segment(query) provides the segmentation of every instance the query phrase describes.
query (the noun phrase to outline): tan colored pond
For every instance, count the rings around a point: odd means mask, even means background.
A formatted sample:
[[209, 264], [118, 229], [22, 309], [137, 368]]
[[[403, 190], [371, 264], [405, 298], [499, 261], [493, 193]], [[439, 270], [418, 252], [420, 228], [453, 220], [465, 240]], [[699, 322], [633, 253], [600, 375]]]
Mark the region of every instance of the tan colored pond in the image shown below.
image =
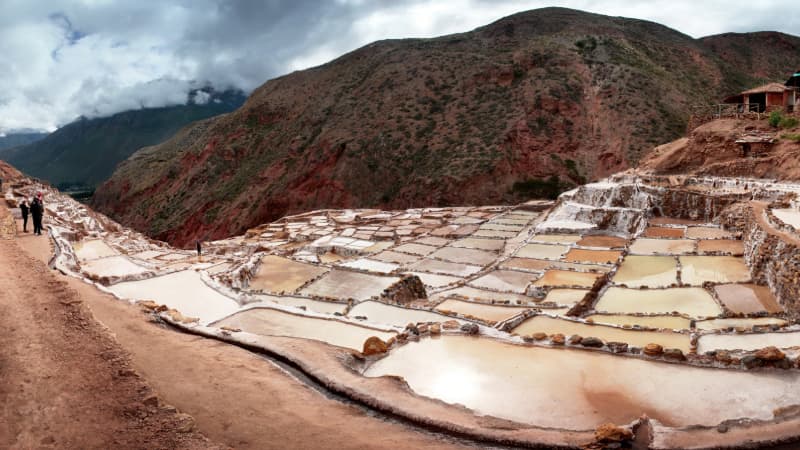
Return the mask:
[[500, 239], [474, 238], [470, 237], [452, 242], [449, 246], [463, 248], [469, 248], [493, 251], [501, 251], [505, 246], [505, 241]]
[[587, 235], [580, 239], [576, 244], [583, 247], [608, 248], [610, 249], [615, 248], [621, 248], [625, 246], [628, 240], [620, 237], [600, 235]]
[[432, 253], [437, 250], [437, 247], [416, 243], [406, 243], [393, 248], [393, 251], [407, 253], [420, 256], [426, 256]]
[[364, 374], [369, 377], [391, 375], [402, 376], [416, 394], [464, 406], [482, 414], [539, 426], [576, 430], [592, 430], [604, 422], [627, 424], [646, 414], [668, 426], [686, 426], [695, 424], [713, 426], [723, 421], [745, 417], [765, 420], [773, 418], [773, 410], [797, 403], [795, 392], [800, 388], [800, 373], [780, 370], [767, 377], [760, 373], [698, 368], [689, 366], [653, 362], [585, 351], [518, 346], [486, 338], [459, 336], [443, 336], [437, 339], [425, 339], [402, 346], [368, 368]]
[[299, 262], [273, 255], [266, 255], [261, 259], [261, 263], [255, 276], [250, 280], [249, 288], [253, 290], [262, 290], [268, 292], [294, 292], [308, 281], [317, 277], [327, 272], [327, 268]]
[[707, 351], [724, 349], [725, 350], [756, 350], [770, 346], [774, 346], [778, 348], [783, 348], [800, 347], [800, 332], [771, 332], [773, 333], [731, 334], [715, 334], [703, 335], [698, 339], [697, 350], [699, 354]]
[[461, 277], [457, 277], [445, 275], [432, 274], [428, 273], [420, 272], [408, 272], [408, 274], [418, 276], [425, 285], [435, 288], [440, 288], [448, 285], [454, 283], [461, 281], [462, 279]]
[[511, 332], [521, 335], [531, 335], [537, 332], [543, 332], [549, 335], [562, 332], [565, 336], [576, 335], [584, 337], [597, 337], [606, 342], [624, 342], [634, 346], [643, 347], [650, 343], [656, 343], [661, 345], [665, 348], [676, 348], [688, 353], [690, 346], [690, 338], [688, 334], [682, 334], [670, 331], [654, 331], [628, 330], [611, 326], [597, 325], [588, 324], [569, 320], [544, 316], [533, 316], [524, 321]]
[[536, 302], [534, 298], [519, 294], [489, 291], [468, 286], [455, 288], [446, 290], [436, 294], [431, 297], [432, 300], [439, 300], [448, 298], [452, 296], [458, 296], [470, 299], [483, 300], [489, 302], [493, 301], [498, 302], [508, 302], [512, 304], [526, 304]]
[[547, 294], [543, 302], [552, 302], [558, 304], [558, 305], [571, 306], [581, 301], [589, 291], [585, 289], [571, 289], [558, 288], [554, 289], [551, 289]]
[[568, 245], [573, 244], [580, 241], [583, 238], [579, 235], [553, 234], [537, 234], [531, 237], [531, 242], [537, 242]]
[[87, 273], [102, 277], [120, 277], [141, 274], [151, 270], [140, 265], [136, 264], [125, 256], [119, 255], [95, 259], [87, 260], [80, 263], [81, 269]]
[[753, 313], [762, 311], [766, 311], [770, 313], [778, 313], [783, 311], [783, 308], [779, 305], [767, 286], [761, 286], [753, 284], [726, 284], [714, 286], [717, 296], [724, 305], [736, 313]]
[[378, 337], [385, 341], [396, 334], [392, 332], [387, 332], [333, 320], [305, 317], [267, 308], [254, 308], [236, 313], [213, 324], [218, 327], [226, 326], [240, 329], [246, 332], [262, 335], [296, 337], [321, 341], [337, 346], [344, 347], [359, 351], [363, 350], [363, 344], [366, 339], [372, 336]]
[[413, 263], [419, 261], [421, 257], [417, 256], [388, 250], [369, 257], [372, 259], [380, 261], [405, 265]]
[[629, 249], [630, 253], [636, 255], [678, 255], [691, 253], [695, 251], [696, 241], [685, 239], [661, 239], [639, 238], [633, 242]]
[[784, 325], [788, 322], [782, 319], [770, 317], [758, 317], [756, 318], [726, 318], [701, 321], [696, 321], [695, 324], [696, 329], [701, 330], [722, 330], [730, 328], [743, 328], [750, 329], [755, 326], [774, 325]]
[[722, 310], [709, 293], [701, 288], [690, 287], [686, 288], [651, 289], [629, 289], [618, 287], [609, 287], [594, 306], [597, 311], [616, 313], [668, 314], [674, 312], [683, 313], [695, 318], [715, 317], [721, 314]]
[[484, 229], [480, 229], [471, 234], [474, 237], [484, 237], [502, 239], [508, 239], [517, 236], [518, 232], [512, 231], [505, 231]]
[[527, 244], [518, 250], [515, 256], [519, 258], [529, 258], [544, 259], [559, 260], [569, 249], [569, 247], [562, 245], [554, 245], [533, 243], [531, 244]]
[[494, 270], [468, 283], [475, 287], [493, 290], [519, 293], [524, 294], [528, 285], [539, 276], [531, 273], [508, 270]]
[[698, 246], [697, 251], [701, 254], [716, 253], [729, 254], [735, 256], [740, 256], [744, 254], [744, 248], [743, 241], [739, 240], [719, 239], [710, 239], [708, 240], [702, 240], [698, 241]]
[[677, 263], [675, 258], [670, 256], [627, 256], [623, 261], [611, 280], [616, 284], [623, 284], [629, 287], [667, 287], [677, 283]]
[[795, 228], [796, 230], [800, 229], [800, 211], [792, 208], [785, 208], [779, 209], [777, 208], [770, 211], [780, 220], [786, 224], [791, 226]]
[[102, 240], [98, 239], [94, 239], [92, 240], [88, 240], [73, 244], [73, 251], [79, 260], [89, 260], [118, 255], [118, 252], [112, 248]]
[[265, 302], [270, 302], [286, 306], [291, 306], [300, 308], [304, 308], [309, 311], [328, 314], [341, 313], [343, 314], [348, 304], [328, 301], [321, 301], [308, 298], [291, 296], [282, 296], [264, 295], [258, 298]]
[[729, 239], [733, 237], [733, 234], [729, 232], [719, 228], [711, 227], [689, 227], [686, 232], [686, 237], [690, 238], [703, 239]]
[[366, 300], [373, 296], [380, 296], [384, 289], [400, 280], [396, 277], [386, 277], [355, 272], [334, 269], [322, 277], [301, 290], [301, 294], [311, 296], [316, 295], [335, 298], [346, 299], [353, 298], [357, 300]]
[[633, 326], [638, 325], [644, 327], [661, 329], [686, 330], [691, 329], [691, 320], [680, 316], [661, 315], [649, 316], [642, 316], [618, 314], [593, 314], [585, 317], [586, 319], [590, 319], [597, 323], [602, 323], [622, 326], [627, 325]]
[[591, 250], [574, 248], [569, 250], [565, 257], [565, 261], [576, 262], [607, 264], [616, 263], [622, 253], [621, 251], [611, 250]]
[[595, 282], [602, 274], [586, 272], [578, 272], [563, 270], [547, 270], [542, 277], [535, 281], [533, 285], [540, 286], [565, 287], [574, 287], [591, 288]]
[[359, 316], [363, 316], [367, 317], [366, 322], [404, 327], [409, 323], [428, 322], [444, 322], [452, 318], [434, 312], [416, 309], [405, 308], [398, 306], [390, 305], [374, 301], [365, 301], [356, 305], [348, 312], [348, 316], [352, 318]]
[[512, 317], [529, 308], [521, 307], [493, 305], [452, 299], [448, 299], [436, 306], [435, 310], [442, 311], [449, 311], [461, 314], [465, 316], [470, 316], [478, 318], [488, 322], [498, 322]]
[[749, 268], [745, 264], [743, 258], [730, 256], [681, 256], [679, 258], [681, 265], [681, 279], [684, 284], [695, 285], [699, 286], [705, 282], [722, 283], [729, 283], [746, 282], [751, 280]]
[[497, 254], [481, 250], [464, 248], [445, 247], [436, 251], [430, 255], [430, 258], [436, 258], [452, 262], [466, 264], [470, 264], [478, 266], [484, 266], [490, 264], [497, 258]]

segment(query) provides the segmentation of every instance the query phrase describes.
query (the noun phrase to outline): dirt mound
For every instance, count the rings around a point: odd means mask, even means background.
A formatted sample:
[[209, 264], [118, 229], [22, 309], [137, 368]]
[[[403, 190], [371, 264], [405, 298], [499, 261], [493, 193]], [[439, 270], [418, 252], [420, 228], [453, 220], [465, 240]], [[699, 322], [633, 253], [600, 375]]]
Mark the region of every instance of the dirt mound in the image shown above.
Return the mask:
[[[678, 174], [757, 178], [769, 178], [781, 180], [800, 180], [800, 142], [794, 139], [800, 132], [800, 127], [782, 129], [770, 126], [766, 118], [761, 119], [723, 119], [715, 120], [695, 128], [688, 136], [657, 147], [640, 162], [639, 169], [649, 170], [659, 174]], [[750, 137], [775, 141], [771, 144], [756, 143], [745, 146], [738, 141]]]

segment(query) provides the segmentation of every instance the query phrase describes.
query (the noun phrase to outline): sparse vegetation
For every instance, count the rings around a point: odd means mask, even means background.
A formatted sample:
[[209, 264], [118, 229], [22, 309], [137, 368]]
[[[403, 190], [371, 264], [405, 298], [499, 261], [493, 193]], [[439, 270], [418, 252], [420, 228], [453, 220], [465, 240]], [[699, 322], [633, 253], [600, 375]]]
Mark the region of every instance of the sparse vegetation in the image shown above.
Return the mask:
[[526, 198], [553, 199], [557, 198], [560, 193], [572, 187], [572, 185], [566, 183], [562, 183], [560, 179], [557, 175], [553, 175], [548, 178], [530, 178], [523, 181], [518, 181], [513, 184], [512, 189], [512, 193], [521, 197]]
[[795, 142], [800, 142], [800, 133], [788, 133], [781, 135], [781, 138]]

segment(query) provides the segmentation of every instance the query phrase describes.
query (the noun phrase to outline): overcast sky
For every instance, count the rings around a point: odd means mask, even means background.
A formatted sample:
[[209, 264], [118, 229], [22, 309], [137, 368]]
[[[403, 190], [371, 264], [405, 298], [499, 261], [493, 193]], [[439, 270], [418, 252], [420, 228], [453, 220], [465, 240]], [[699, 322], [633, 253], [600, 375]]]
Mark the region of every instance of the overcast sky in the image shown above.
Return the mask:
[[619, 0], [528, 1], [514, 0], [137, 0], [0, 0], [0, 134], [28, 129], [52, 131], [82, 115], [94, 117], [146, 106], [161, 106], [185, 102], [187, 90], [208, 83], [218, 88], [237, 87], [248, 92], [272, 77], [323, 63], [379, 38], [428, 37], [470, 30], [513, 13], [548, 6], [562, 6], [610, 15], [654, 20], [695, 37], [730, 31], [776, 30], [799, 35], [800, 23], [796, 1], [760, 0], [741, 1]]

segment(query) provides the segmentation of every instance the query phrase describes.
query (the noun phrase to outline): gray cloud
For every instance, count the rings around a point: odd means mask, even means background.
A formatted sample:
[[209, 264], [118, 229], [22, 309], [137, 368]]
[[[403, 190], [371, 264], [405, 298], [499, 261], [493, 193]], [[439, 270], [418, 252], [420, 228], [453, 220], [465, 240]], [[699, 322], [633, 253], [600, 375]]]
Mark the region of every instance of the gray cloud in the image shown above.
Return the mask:
[[183, 103], [189, 90], [209, 83], [219, 89], [234, 87], [250, 91], [272, 77], [323, 63], [371, 41], [388, 38], [427, 37], [469, 30], [516, 12], [547, 6], [564, 6], [603, 14], [640, 18], [659, 22], [695, 37], [729, 31], [777, 30], [791, 33], [800, 28], [797, 14], [785, 14], [794, 8], [793, 2], [782, 0], [740, 2], [713, 0], [701, 2], [693, 1], [570, 0], [554, 1], [529, 0], [193, 0], [117, 2], [112, 0], [4, 0], [0, 23], [0, 134], [23, 129], [54, 129], [82, 115], [92, 117], [112, 114], [127, 109]]

